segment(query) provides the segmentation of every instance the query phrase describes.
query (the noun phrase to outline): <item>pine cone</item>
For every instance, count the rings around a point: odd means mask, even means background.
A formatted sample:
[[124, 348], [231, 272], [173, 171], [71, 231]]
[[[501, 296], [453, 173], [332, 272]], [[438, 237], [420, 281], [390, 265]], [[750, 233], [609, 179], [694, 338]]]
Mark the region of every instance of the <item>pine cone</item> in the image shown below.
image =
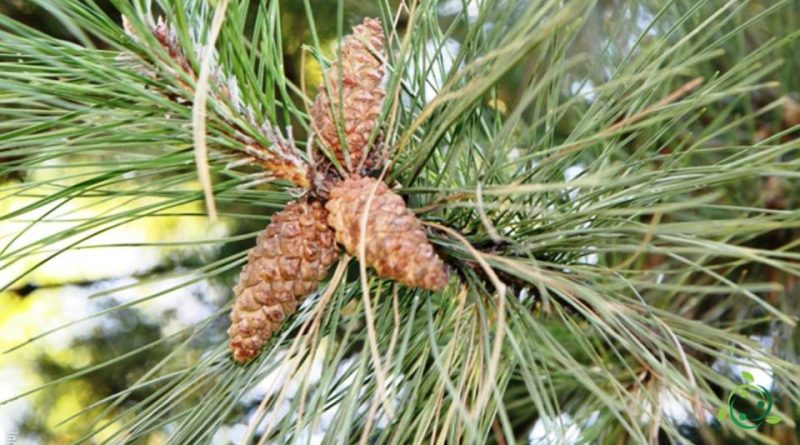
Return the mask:
[[236, 297], [231, 314], [232, 324], [228, 331], [234, 360], [242, 364], [258, 355], [262, 346], [281, 325], [284, 319], [295, 311], [301, 300], [316, 290], [318, 285], [337, 256], [337, 248], [334, 242], [334, 234], [327, 224], [327, 212], [319, 202], [292, 202], [282, 211], [274, 215], [271, 222], [264, 231], [259, 234], [256, 247], [249, 253], [249, 260], [241, 272], [239, 282], [234, 289]]
[[357, 256], [360, 231], [360, 219], [372, 189], [377, 183], [377, 189], [371, 202], [366, 231], [367, 235], [365, 256], [367, 264], [374, 268], [379, 276], [395, 280], [405, 285], [430, 290], [441, 290], [447, 283], [448, 279], [444, 264], [434, 251], [428, 240], [419, 220], [407, 209], [401, 197], [391, 191], [384, 183], [372, 178], [364, 177], [346, 179], [332, 189], [326, 207], [329, 213], [328, 222], [336, 233], [336, 240], [343, 245], [349, 254]]
[[[382, 84], [384, 73], [383, 62], [376, 55], [383, 57], [385, 42], [380, 21], [376, 19], [366, 18], [362, 24], [355, 27], [352, 33], [344, 38], [340, 59], [325, 72], [329, 92], [324, 83], [310, 110], [315, 130], [325, 147], [333, 153], [341, 165], [347, 166], [340, 142], [337, 124], [343, 129], [350, 161], [350, 170], [355, 171], [362, 163], [369, 150], [367, 144], [380, 115], [385, 92]], [[340, 108], [340, 94], [343, 101]], [[340, 93], [340, 87], [345, 88]], [[338, 122], [343, 118], [344, 123]]]

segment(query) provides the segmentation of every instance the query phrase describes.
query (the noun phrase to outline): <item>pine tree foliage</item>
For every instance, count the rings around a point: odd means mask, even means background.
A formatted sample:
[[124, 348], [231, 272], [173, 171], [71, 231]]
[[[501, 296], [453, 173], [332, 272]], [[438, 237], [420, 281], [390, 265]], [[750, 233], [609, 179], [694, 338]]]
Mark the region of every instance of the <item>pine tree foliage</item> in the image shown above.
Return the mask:
[[[437, 253], [454, 273], [447, 288], [433, 293], [376, 277], [359, 259], [341, 258], [328, 278], [284, 324], [257, 358], [244, 367], [232, 361], [223, 335], [230, 304], [199, 325], [43, 385], [34, 393], [126, 361], [165, 343], [174, 351], [124, 390], [83, 409], [64, 421], [83, 424], [85, 443], [128, 443], [163, 432], [173, 444], [207, 443], [224, 424], [246, 422], [245, 443], [303, 443], [312, 431], [324, 430], [324, 443], [518, 443], [535, 422], [570, 417], [585, 443], [692, 443], [694, 435], [712, 444], [717, 436], [767, 443], [793, 429], [800, 404], [797, 279], [800, 275], [797, 123], [779, 124], [787, 92], [800, 90], [796, 72], [797, 1], [633, 0], [622, 2], [484, 0], [444, 14], [444, 1], [377, 2], [386, 38], [386, 94], [380, 118], [382, 144], [392, 148], [387, 168], [377, 171], [422, 222]], [[1, 199], [47, 189], [34, 203], [0, 216], [0, 220], [25, 220], [37, 210], [49, 209], [34, 225], [56, 215], [60, 204], [86, 196], [124, 198], [128, 205], [34, 241], [1, 240], [0, 268], [40, 254], [44, 263], [108, 230], [203, 199], [203, 191], [180, 188], [196, 179], [191, 128], [196, 78], [218, 0], [113, 0], [117, 11], [110, 16], [90, 0], [38, 0], [83, 37], [78, 44], [59, 40], [0, 15], [0, 178], [60, 166], [70, 172], [57, 180], [6, 182]], [[223, 218], [239, 221], [262, 219], [296, 196], [298, 181], [266, 171], [263, 159], [313, 164], [302, 136], [311, 130], [308, 90], [285, 76], [280, 2], [230, 1], [216, 46], [206, 122], [214, 195]], [[746, 431], [710, 420], [739, 381], [719, 370], [718, 363], [755, 363], [771, 369], [780, 424]], [[200, 278], [232, 280], [246, 259], [244, 250], [199, 266]], [[306, 0], [304, 7], [311, 32], [307, 55], [330, 67], [315, 27], [321, 19]], [[219, 335], [219, 346], [187, 364], [178, 359], [195, 339]], [[273, 387], [248, 411], [238, 402], [268, 376]], [[683, 401], [692, 427], [688, 429], [663, 409], [669, 399]], [[336, 16], [339, 42], [349, 28], [341, 1]], [[33, 268], [0, 287], [12, 288]], [[153, 293], [128, 305], [164, 297]], [[754, 338], [770, 337], [771, 349]], [[232, 238], [206, 240], [222, 246]]]

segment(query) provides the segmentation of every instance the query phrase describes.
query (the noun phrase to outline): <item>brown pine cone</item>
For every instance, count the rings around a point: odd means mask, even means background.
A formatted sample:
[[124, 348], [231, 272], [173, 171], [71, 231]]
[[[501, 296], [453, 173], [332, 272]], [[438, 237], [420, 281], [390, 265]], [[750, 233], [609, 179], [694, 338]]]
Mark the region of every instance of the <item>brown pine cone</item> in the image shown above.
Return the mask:
[[[341, 165], [348, 169], [351, 173], [356, 171], [369, 151], [367, 145], [380, 114], [385, 93], [382, 83], [384, 74], [383, 62], [376, 54], [383, 58], [385, 41], [380, 21], [376, 19], [366, 18], [362, 24], [354, 27], [352, 33], [344, 38], [340, 58], [324, 73], [330, 92], [324, 83], [310, 109], [314, 128], [324, 146], [334, 154]], [[343, 130], [350, 160], [349, 168], [344, 156], [337, 128], [337, 122]], [[340, 108], [340, 95], [343, 100]]]
[[239, 282], [234, 288], [235, 300], [231, 315], [232, 324], [228, 331], [234, 360], [240, 363], [246, 362], [258, 355], [263, 345], [281, 325], [284, 318], [294, 312], [302, 299], [314, 292], [330, 266], [336, 259], [338, 250], [334, 240], [334, 234], [327, 223], [327, 212], [319, 202], [292, 202], [282, 211], [274, 215], [270, 224], [259, 234], [255, 248], [249, 254], [248, 262], [241, 272]]
[[436, 254], [428, 240], [419, 220], [407, 209], [401, 197], [393, 192], [383, 183], [373, 178], [363, 177], [355, 177], [344, 180], [332, 189], [326, 207], [329, 213], [328, 222], [335, 231], [337, 241], [342, 244], [350, 255], [357, 256], [360, 231], [360, 219], [371, 191], [378, 184], [371, 203], [366, 232], [365, 256], [367, 264], [374, 268], [379, 276], [395, 280], [407, 286], [431, 290], [440, 290], [447, 284], [448, 278], [444, 263]]

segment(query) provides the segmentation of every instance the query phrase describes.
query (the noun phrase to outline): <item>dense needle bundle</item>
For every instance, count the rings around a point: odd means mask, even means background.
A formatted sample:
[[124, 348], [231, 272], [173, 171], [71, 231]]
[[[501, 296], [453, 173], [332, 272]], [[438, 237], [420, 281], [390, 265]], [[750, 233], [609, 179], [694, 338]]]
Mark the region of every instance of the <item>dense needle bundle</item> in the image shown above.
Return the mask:
[[[377, 123], [384, 97], [382, 52], [385, 44], [379, 20], [368, 18], [344, 39], [341, 59], [325, 73], [330, 90], [321, 89], [311, 109], [313, 125], [323, 143], [354, 176], [348, 180], [333, 179], [327, 207], [330, 217], [319, 202], [290, 204], [284, 211], [274, 216], [273, 221], [259, 237], [257, 246], [252, 252], [235, 289], [236, 299], [231, 315], [230, 344], [235, 360], [242, 363], [254, 358], [286, 316], [295, 311], [300, 299], [313, 292], [336, 256], [334, 237], [353, 255], [357, 256], [360, 216], [373, 187], [379, 183], [371, 208], [366, 241], [366, 261], [382, 277], [396, 280], [404, 285], [437, 291], [448, 283], [444, 263], [436, 256], [419, 221], [405, 206], [404, 201], [384, 184], [375, 179], [358, 177], [357, 173], [369, 153], [369, 142]], [[346, 141], [349, 158], [345, 156], [339, 137], [340, 128]], [[343, 125], [338, 125], [340, 115], [344, 120]]]
[[[276, 178], [287, 180], [302, 188], [310, 188], [309, 167], [299, 154], [291, 134], [286, 139], [267, 121], [259, 123], [255, 119], [252, 107], [242, 101], [240, 87], [236, 76], [232, 73], [225, 73], [221, 66], [215, 64], [212, 68], [211, 78], [215, 86], [209, 93], [217, 101], [224, 112], [216, 116], [226, 122], [232, 130], [228, 135], [231, 139], [240, 142], [240, 149], [235, 152], [236, 156], [248, 163], [256, 163]], [[151, 27], [150, 31], [169, 58], [157, 64], [149, 63], [131, 53], [123, 53], [117, 60], [142, 76], [159, 81], [155, 85], [161, 84], [159, 91], [177, 103], [189, 106], [195, 95], [194, 86], [185, 82], [183, 76], [188, 76], [196, 82], [198, 76], [180, 43], [177, 30], [160, 16], [155, 24]], [[263, 144], [248, 134], [239, 122], [232, 121], [231, 117], [237, 115], [266, 140], [270, 145]], [[123, 26], [126, 33], [135, 43], [141, 44], [142, 40], [128, 19], [123, 15]], [[177, 64], [183, 75], [172, 68], [170, 64]], [[171, 80], [175, 85], [169, 86]], [[242, 159], [243, 152], [247, 157]]]
[[[800, 0], [453, 1], [297, 2], [236, 0], [0, 0], [0, 277], [0, 345], [14, 363], [0, 370], [21, 383], [0, 387], [0, 422], [22, 442], [209, 443], [231, 438], [248, 443], [358, 442], [403, 445], [410, 443], [784, 443], [798, 445], [796, 419], [800, 419], [800, 176], [800, 60], [797, 56]], [[236, 219], [296, 199], [256, 242], [255, 234], [239, 249]], [[219, 348], [215, 313], [195, 323], [217, 299], [217, 282], [242, 277], [224, 303], [234, 325]], [[316, 55], [337, 41], [309, 98], [300, 87], [311, 41]], [[98, 310], [102, 325], [58, 346], [48, 339], [76, 334], [62, 314]], [[204, 194], [219, 196], [221, 225], [196, 220], [202, 205], [192, 171], [206, 172]], [[127, 247], [144, 250], [133, 265], [110, 257]], [[368, 10], [381, 15], [383, 36], [375, 20], [348, 21]], [[765, 391], [744, 391], [760, 367]], [[71, 297], [85, 294], [113, 297], [115, 303]], [[342, 243], [358, 261], [338, 261]], [[175, 304], [180, 318], [159, 310]], [[199, 286], [212, 295], [192, 296]]]
[[236, 297], [231, 314], [232, 324], [228, 331], [234, 358], [237, 362], [245, 362], [258, 355], [262, 346], [281, 325], [285, 317], [295, 311], [300, 301], [314, 291], [338, 254], [333, 233], [326, 223], [327, 213], [319, 202], [291, 202], [284, 210], [273, 216], [272, 221], [258, 237], [257, 245], [249, 254], [248, 262], [241, 272], [239, 281], [234, 290]]

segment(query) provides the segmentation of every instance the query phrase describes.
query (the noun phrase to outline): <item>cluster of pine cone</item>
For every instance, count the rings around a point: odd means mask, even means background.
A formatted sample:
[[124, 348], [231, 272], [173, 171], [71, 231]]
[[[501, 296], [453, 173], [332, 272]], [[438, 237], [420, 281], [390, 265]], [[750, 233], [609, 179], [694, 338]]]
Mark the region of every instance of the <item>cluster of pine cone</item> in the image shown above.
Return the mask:
[[[429, 290], [440, 290], [447, 284], [448, 278], [444, 263], [435, 253], [419, 221], [406, 207], [402, 198], [377, 179], [359, 175], [365, 165], [375, 160], [369, 153], [379, 139], [378, 122], [385, 94], [383, 81], [385, 39], [379, 20], [367, 18], [344, 38], [340, 59], [325, 71], [325, 81], [311, 108], [312, 127], [319, 141], [344, 169], [345, 174], [327, 182], [325, 193], [310, 193], [273, 216], [272, 221], [259, 236], [235, 288], [235, 301], [231, 314], [232, 324], [228, 331], [234, 360], [242, 364], [254, 358], [287, 316], [294, 312], [302, 299], [313, 293], [339, 255], [339, 243], [350, 255], [357, 256], [361, 232], [360, 222], [369, 203], [369, 212], [366, 225], [365, 260], [378, 275], [409, 286]], [[315, 168], [333, 170], [323, 162]]]

